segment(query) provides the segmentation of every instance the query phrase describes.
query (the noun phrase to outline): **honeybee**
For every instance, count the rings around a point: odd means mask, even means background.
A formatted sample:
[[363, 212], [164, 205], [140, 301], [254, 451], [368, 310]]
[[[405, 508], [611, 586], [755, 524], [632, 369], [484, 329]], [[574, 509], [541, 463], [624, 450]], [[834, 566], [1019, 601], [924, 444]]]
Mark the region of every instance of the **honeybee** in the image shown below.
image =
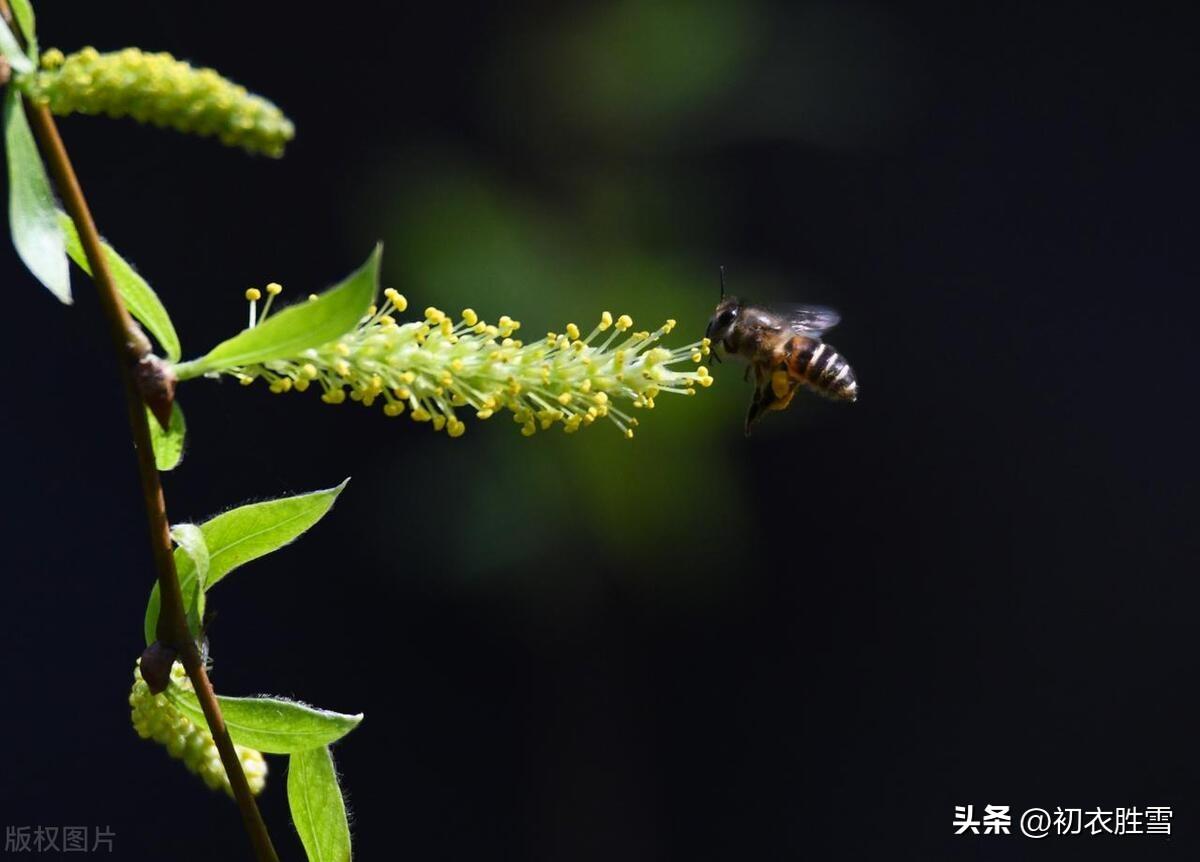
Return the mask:
[[749, 364], [745, 376], [754, 370], [756, 387], [745, 421], [745, 433], [749, 437], [753, 424], [768, 410], [783, 410], [789, 405], [797, 390], [803, 387], [829, 399], [850, 402], [857, 400], [858, 386], [854, 372], [845, 358], [822, 340], [822, 336], [839, 322], [840, 316], [835, 310], [819, 306], [798, 304], [767, 307], [748, 304], [737, 297], [725, 295], [724, 268], [721, 272], [721, 298], [707, 326], [706, 336], [711, 342], [714, 357], [719, 361], [717, 347], [728, 353], [742, 356]]

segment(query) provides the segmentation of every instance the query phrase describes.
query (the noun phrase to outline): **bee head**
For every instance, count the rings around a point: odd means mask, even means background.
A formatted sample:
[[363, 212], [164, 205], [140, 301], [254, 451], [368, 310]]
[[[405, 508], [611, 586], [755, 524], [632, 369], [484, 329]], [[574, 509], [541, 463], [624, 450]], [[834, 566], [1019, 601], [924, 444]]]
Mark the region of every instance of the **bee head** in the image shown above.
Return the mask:
[[727, 339], [737, 322], [742, 308], [742, 302], [737, 297], [729, 296], [724, 296], [716, 308], [707, 326], [705, 335], [713, 345], [721, 344]]

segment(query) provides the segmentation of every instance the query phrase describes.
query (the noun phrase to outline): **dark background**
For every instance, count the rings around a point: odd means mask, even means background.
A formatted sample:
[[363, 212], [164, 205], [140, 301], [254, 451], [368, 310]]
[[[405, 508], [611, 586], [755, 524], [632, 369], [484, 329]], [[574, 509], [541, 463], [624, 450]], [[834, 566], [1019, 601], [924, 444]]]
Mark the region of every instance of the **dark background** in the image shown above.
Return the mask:
[[[160, 291], [192, 357], [243, 325], [242, 290], [276, 279], [300, 297], [354, 269], [377, 238], [385, 241], [385, 280], [414, 302], [520, 317], [534, 332], [629, 309], [646, 325], [671, 315], [697, 335], [716, 299], [716, 265], [753, 297], [830, 302], [845, 314], [831, 341], [856, 364], [863, 398], [850, 409], [808, 400], [741, 437], [747, 391], [736, 365], [716, 368], [717, 385], [691, 400], [663, 398], [632, 444], [607, 427], [524, 440], [507, 420], [471, 425], [461, 441], [365, 409], [198, 380], [180, 389], [190, 426], [188, 458], [165, 482], [173, 520], [199, 520], [238, 502], [352, 482], [331, 514], [297, 545], [251, 565], [212, 594], [215, 686], [227, 693], [273, 692], [368, 717], [334, 752], [349, 793], [359, 858], [546, 860], [1196, 858], [1200, 789], [1193, 387], [1197, 125], [1195, 20], [1166, 6], [1086, 4], [494, 4], [208, 4], [39, 4], [43, 45], [143, 46], [211, 65], [282, 105], [299, 132], [278, 163], [126, 122], [71, 117], [60, 124], [102, 231]], [[91, 284], [75, 271], [76, 306], [66, 309], [35, 285], [10, 252], [0, 260], [6, 305], [5, 475], [0, 820], [6, 825], [111, 825], [120, 859], [248, 858], [235, 809], [130, 730], [125, 702], [152, 573], [119, 390]], [[954, 805], [1175, 807], [1173, 837], [951, 837]], [[284, 762], [276, 757], [262, 806], [284, 858], [302, 858], [286, 812]]]

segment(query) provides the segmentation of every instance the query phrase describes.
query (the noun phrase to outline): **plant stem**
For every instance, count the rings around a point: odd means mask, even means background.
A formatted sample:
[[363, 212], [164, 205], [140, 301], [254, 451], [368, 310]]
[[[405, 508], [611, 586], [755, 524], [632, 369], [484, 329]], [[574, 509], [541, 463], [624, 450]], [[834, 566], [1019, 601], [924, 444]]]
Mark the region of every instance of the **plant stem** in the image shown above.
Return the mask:
[[[66, 210], [76, 225], [118, 356], [118, 367], [125, 395], [161, 596], [159, 640], [177, 649], [194, 687], [230, 782], [249, 837], [259, 862], [279, 862], [230, 737], [196, 643], [189, 634], [179, 581], [175, 566], [163, 491], [154, 459], [146, 409], [134, 373], [138, 365], [151, 351], [150, 341], [129, 314], [111, 276], [92, 215], [49, 109], [24, 101], [27, 114]], [[0, 0], [0, 14], [16, 32], [7, 0]]]

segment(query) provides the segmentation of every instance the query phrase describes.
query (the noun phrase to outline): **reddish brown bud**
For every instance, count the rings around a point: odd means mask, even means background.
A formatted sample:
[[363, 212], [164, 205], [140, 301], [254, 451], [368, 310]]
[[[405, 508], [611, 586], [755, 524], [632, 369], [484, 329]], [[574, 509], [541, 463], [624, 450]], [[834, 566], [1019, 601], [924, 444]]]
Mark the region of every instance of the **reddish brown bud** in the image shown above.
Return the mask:
[[144, 650], [140, 663], [141, 674], [153, 694], [158, 694], [166, 689], [170, 681], [172, 668], [177, 656], [177, 650], [159, 641], [155, 641]]
[[134, 370], [138, 388], [143, 400], [160, 425], [165, 431], [169, 426], [172, 410], [176, 379], [174, 373], [169, 365], [157, 356], [147, 354], [141, 358]]

